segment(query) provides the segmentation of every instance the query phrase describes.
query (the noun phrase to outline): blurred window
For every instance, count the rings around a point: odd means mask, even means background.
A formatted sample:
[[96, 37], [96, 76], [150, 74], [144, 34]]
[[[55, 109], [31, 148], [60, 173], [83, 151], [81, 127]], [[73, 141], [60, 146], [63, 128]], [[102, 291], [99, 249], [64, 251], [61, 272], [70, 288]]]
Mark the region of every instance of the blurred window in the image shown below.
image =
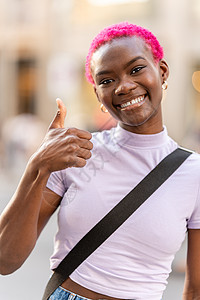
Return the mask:
[[36, 108], [35, 106], [36, 102], [36, 60], [33, 58], [19, 58], [17, 62], [16, 61], [17, 77], [17, 94], [18, 112], [19, 114], [24, 113], [33, 113], [34, 115]]

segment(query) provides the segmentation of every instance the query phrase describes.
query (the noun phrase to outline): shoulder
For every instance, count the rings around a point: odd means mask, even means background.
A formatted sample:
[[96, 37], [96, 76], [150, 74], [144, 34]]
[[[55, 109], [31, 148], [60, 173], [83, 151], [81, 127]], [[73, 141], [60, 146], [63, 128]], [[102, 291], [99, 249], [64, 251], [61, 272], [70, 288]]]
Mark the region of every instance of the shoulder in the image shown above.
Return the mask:
[[[186, 160], [183, 165], [182, 170], [185, 172], [183, 173], [189, 174], [187, 175], [191, 177], [189, 178], [193, 178], [194, 181], [200, 185], [200, 154], [195, 152], [190, 151], [192, 152], [192, 153]], [[188, 149], [184, 149], [186, 150]], [[189, 151], [191, 150], [188, 150]]]
[[188, 152], [192, 152], [192, 154], [188, 157], [187, 161], [189, 166], [190, 164], [192, 168], [193, 167], [194, 167], [199, 169], [200, 167], [200, 154], [187, 149], [184, 149], [190, 151]]

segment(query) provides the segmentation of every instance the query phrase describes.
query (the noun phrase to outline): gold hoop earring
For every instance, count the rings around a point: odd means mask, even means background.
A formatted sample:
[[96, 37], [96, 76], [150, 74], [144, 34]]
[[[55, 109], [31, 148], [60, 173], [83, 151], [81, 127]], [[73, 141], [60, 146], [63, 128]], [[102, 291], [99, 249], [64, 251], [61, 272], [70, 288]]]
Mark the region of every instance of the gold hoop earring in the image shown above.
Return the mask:
[[163, 81], [165, 82], [162, 84], [162, 89], [165, 90], [168, 88], [168, 84], [167, 81]]
[[100, 106], [100, 108], [103, 113], [107, 113], [108, 111], [102, 103]]

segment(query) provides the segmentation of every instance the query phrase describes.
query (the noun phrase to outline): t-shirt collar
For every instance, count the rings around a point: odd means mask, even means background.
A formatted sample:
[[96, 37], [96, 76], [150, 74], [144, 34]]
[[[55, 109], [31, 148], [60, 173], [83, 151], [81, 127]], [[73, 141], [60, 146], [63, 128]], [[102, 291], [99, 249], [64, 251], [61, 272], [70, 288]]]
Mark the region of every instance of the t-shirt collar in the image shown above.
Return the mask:
[[158, 147], [168, 142], [169, 138], [166, 127], [164, 125], [162, 131], [156, 134], [139, 134], [133, 133], [124, 129], [118, 124], [116, 128], [114, 129], [113, 134], [113, 138], [117, 139], [117, 143], [125, 146], [140, 147], [148, 147], [146, 148]]

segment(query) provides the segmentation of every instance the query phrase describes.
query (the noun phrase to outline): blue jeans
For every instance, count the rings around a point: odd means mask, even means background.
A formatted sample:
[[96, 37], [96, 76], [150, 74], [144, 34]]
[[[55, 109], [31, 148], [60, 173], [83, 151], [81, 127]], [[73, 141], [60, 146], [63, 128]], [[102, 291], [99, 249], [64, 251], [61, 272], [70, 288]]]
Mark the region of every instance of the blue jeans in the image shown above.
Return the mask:
[[83, 297], [66, 290], [67, 289], [61, 288], [63, 287], [58, 287], [50, 297], [49, 300], [89, 300], [91, 299], [85, 298]]
[[58, 287], [50, 297], [49, 300], [88, 300], [88, 298], [84, 298], [84, 297], [78, 295], [66, 290], [67, 289], [61, 288], [63, 287]]

